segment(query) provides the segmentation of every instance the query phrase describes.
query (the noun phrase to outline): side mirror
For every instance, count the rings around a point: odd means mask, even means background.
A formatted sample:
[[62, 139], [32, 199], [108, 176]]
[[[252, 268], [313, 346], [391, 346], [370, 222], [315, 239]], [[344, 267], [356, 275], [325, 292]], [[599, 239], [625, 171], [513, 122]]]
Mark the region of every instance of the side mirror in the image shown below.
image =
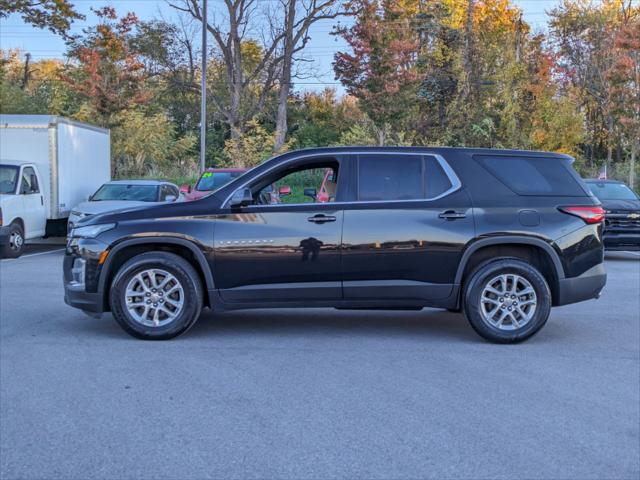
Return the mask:
[[311, 198], [316, 202], [317, 192], [315, 188], [305, 188], [304, 191], [304, 196], [307, 196]]
[[174, 195], [168, 195], [165, 197], [165, 201], [168, 202], [173, 202], [177, 200], [177, 197]]
[[251, 205], [254, 201], [251, 191], [252, 190], [248, 188], [244, 188], [235, 191], [231, 198], [229, 202], [229, 207], [233, 208], [237, 208], [249, 205]]
[[179, 191], [182, 194], [186, 194], [191, 193], [191, 191], [192, 189], [190, 184], [184, 184], [180, 186]]
[[291, 194], [291, 187], [287, 185], [280, 186], [278, 192], [279, 196], [287, 196]]

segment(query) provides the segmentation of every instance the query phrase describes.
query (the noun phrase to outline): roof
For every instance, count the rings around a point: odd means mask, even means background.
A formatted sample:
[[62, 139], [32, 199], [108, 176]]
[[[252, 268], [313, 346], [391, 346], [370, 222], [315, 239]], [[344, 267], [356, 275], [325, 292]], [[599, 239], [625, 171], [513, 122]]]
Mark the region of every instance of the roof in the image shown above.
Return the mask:
[[610, 179], [583, 179], [585, 182], [590, 183], [611, 183], [624, 184], [624, 182], [616, 180]]
[[283, 158], [293, 155], [298, 155], [302, 153], [314, 153], [332, 155], [343, 153], [365, 152], [369, 153], [382, 152], [392, 152], [396, 151], [422, 153], [449, 154], [453, 153], [470, 154], [501, 155], [538, 156], [542, 156], [568, 159], [574, 161], [573, 157], [562, 153], [543, 151], [538, 151], [507, 149], [477, 148], [473, 147], [440, 147], [416, 146], [412, 147], [400, 146], [389, 147], [371, 146], [347, 146], [343, 147], [317, 147], [294, 150], [281, 154], [276, 157]]
[[173, 183], [165, 181], [148, 179], [132, 179], [128, 180], [127, 179], [123, 180], [113, 180], [105, 183], [105, 185], [109, 184], [122, 185], [145, 185], [156, 186], [166, 184], [170, 185], [175, 186]]
[[110, 130], [95, 125], [74, 120], [59, 116], [51, 115], [33, 115], [11, 114], [0, 114], [0, 128], [5, 128], [13, 126], [20, 127], [38, 127], [47, 128], [52, 125], [66, 124], [97, 131], [104, 133], [109, 134]]

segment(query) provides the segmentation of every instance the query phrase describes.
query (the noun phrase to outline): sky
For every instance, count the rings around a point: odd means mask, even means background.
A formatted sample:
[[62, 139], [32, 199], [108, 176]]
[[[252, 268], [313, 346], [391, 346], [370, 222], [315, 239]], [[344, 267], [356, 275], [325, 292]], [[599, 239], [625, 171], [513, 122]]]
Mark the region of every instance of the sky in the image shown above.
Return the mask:
[[[309, 65], [312, 77], [298, 80], [295, 88], [299, 90], [320, 90], [328, 86], [335, 87], [339, 92], [343, 90], [334, 78], [331, 62], [334, 52], [347, 49], [343, 40], [329, 34], [337, 20], [328, 20], [315, 23], [310, 32], [310, 40], [305, 54], [314, 61]], [[0, 49], [11, 49], [18, 48], [26, 52], [30, 52], [34, 60], [46, 58], [64, 58], [65, 44], [62, 39], [49, 31], [36, 28], [24, 23], [18, 15], [13, 15], [0, 20]], [[95, 23], [95, 18], [90, 9], [105, 6], [113, 6], [120, 15], [130, 11], [134, 11], [141, 20], [148, 20], [161, 17], [170, 20], [176, 17], [176, 11], [163, 0], [71, 0], [77, 10], [86, 15], [86, 20], [74, 22], [71, 32], [81, 33], [82, 29]], [[524, 18], [534, 31], [545, 29], [548, 11], [558, 4], [561, 0], [511, 0], [523, 10]], [[214, 12], [221, 7], [221, 0], [209, 0], [209, 11]], [[349, 19], [343, 19], [342, 23], [350, 24]]]

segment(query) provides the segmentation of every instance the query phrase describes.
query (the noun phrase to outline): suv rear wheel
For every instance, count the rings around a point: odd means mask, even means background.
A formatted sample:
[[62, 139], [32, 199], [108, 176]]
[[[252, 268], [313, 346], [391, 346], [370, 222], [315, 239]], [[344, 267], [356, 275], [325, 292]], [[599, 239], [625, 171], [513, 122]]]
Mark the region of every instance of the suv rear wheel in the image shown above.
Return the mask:
[[198, 319], [203, 301], [203, 294], [199, 275], [187, 261], [175, 254], [163, 252], [150, 252], [133, 257], [120, 268], [113, 281], [110, 299], [111, 309], [114, 317], [124, 330], [135, 337], [143, 339], [160, 340], [173, 338], [187, 331]]
[[548, 284], [540, 272], [534, 267], [517, 258], [504, 258], [491, 261], [476, 268], [467, 281], [464, 293], [464, 310], [468, 320], [476, 332], [489, 341], [500, 343], [513, 343], [523, 341], [538, 332], [547, 321], [551, 306], [551, 294]]

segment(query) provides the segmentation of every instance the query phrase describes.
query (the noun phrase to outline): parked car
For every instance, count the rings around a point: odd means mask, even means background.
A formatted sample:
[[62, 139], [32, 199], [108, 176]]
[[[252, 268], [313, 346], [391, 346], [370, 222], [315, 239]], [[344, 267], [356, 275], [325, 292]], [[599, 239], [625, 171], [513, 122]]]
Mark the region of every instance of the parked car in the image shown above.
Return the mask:
[[72, 206], [83, 200], [101, 184], [110, 179], [110, 136], [108, 130], [58, 117], [45, 115], [0, 115], [0, 256], [14, 258], [22, 254], [26, 240], [47, 236], [64, 235], [67, 220]]
[[97, 214], [136, 207], [175, 202], [179, 197], [179, 189], [174, 183], [152, 180], [118, 180], [106, 183], [99, 188], [88, 200], [77, 205], [71, 212], [68, 223], [69, 233], [80, 220]]
[[193, 188], [187, 184], [181, 185], [180, 192], [184, 197], [185, 201], [191, 201], [199, 199], [209, 194], [213, 191], [227, 184], [240, 176], [248, 170], [241, 168], [208, 168], [203, 172]]
[[604, 244], [606, 250], [640, 250], [640, 197], [623, 182], [612, 180], [589, 179], [585, 182], [593, 194], [599, 199], [605, 211]]
[[[186, 331], [196, 322], [204, 306], [216, 312], [237, 309], [275, 307], [308, 307], [421, 309], [428, 306], [464, 312], [473, 328], [486, 339], [501, 343], [521, 341], [537, 333], [547, 320], [551, 307], [597, 298], [606, 283], [602, 238], [604, 210], [572, 168], [572, 157], [553, 153], [483, 149], [342, 147], [293, 151], [269, 160], [201, 200], [125, 212], [96, 215], [71, 232], [64, 262], [65, 301], [70, 305], [97, 315], [110, 310], [118, 323], [133, 336], [145, 339], [169, 339]], [[268, 204], [262, 190], [273, 184], [298, 185], [289, 178], [317, 178], [315, 172], [333, 171], [337, 191], [333, 201], [317, 202], [316, 184], [303, 189], [316, 202]]]

